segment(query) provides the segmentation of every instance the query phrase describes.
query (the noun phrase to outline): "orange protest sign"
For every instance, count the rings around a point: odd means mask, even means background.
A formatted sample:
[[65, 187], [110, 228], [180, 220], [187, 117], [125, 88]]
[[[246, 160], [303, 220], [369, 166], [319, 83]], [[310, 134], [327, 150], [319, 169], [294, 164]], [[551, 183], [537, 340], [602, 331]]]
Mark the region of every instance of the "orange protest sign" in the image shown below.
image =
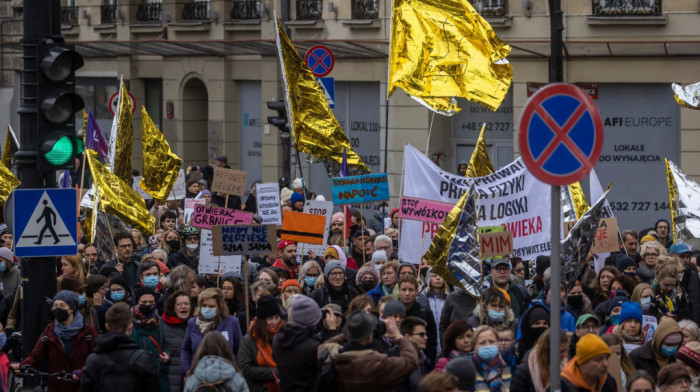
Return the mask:
[[312, 244], [323, 245], [323, 241], [326, 219], [325, 215], [317, 215], [299, 212], [286, 211], [283, 215], [281, 235], [281, 239]]

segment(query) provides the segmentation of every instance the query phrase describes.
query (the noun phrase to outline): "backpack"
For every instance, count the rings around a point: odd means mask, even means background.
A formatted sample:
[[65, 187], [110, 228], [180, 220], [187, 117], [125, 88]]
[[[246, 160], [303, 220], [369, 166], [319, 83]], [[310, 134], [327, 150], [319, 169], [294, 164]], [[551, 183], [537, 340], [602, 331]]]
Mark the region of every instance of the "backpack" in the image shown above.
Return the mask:
[[202, 382], [193, 390], [196, 392], [233, 392], [233, 391], [225, 380], [220, 380], [213, 383]]
[[143, 350], [133, 350], [126, 361], [115, 362], [111, 356], [107, 355], [98, 355], [102, 363], [96, 368], [105, 370], [100, 375], [99, 385], [102, 392], [117, 391], [133, 391], [137, 389], [138, 385], [137, 372], [134, 371], [135, 363]]
[[329, 365], [326, 363], [330, 355], [330, 351], [326, 348], [322, 352], [317, 364], [318, 372], [317, 371], [316, 388], [316, 392], [333, 392], [337, 390], [335, 370], [335, 361], [331, 356]]

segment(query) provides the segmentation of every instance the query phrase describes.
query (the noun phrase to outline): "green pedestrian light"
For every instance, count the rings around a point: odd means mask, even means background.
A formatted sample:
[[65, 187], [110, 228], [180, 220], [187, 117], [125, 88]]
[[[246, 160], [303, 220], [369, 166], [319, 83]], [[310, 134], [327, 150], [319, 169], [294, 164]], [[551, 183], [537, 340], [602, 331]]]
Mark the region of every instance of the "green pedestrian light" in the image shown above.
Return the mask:
[[67, 135], [64, 133], [55, 132], [51, 133], [44, 139], [40, 149], [42, 157], [51, 166], [59, 168], [72, 163], [72, 159], [82, 153], [84, 149], [84, 145], [82, 141], [79, 137], [72, 135]]

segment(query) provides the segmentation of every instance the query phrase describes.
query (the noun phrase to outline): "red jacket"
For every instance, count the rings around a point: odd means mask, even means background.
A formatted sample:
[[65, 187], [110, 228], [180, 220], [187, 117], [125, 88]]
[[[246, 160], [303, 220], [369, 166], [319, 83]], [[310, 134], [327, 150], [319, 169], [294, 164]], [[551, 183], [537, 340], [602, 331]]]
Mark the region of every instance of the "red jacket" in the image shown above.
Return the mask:
[[[34, 368], [38, 368], [48, 359], [48, 372], [53, 373], [64, 370], [70, 373], [77, 370], [82, 373], [82, 369], [88, 356], [93, 350], [93, 346], [98, 334], [93, 326], [88, 327], [84, 326], [73, 339], [70, 348], [69, 358], [66, 356], [64, 346], [54, 331], [54, 325], [55, 321], [51, 321], [47, 326], [30, 354], [22, 363]], [[50, 378], [48, 382], [48, 392], [77, 392], [79, 389], [79, 383], [71, 383], [58, 380], [54, 378]]]

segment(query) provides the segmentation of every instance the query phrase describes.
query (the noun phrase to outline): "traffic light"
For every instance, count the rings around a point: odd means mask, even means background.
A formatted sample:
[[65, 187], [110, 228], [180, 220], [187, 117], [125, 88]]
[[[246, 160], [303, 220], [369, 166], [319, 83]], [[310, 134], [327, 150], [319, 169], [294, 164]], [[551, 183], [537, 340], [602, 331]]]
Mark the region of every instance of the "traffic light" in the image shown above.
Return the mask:
[[65, 44], [61, 41], [43, 40], [38, 47], [37, 70], [37, 99], [38, 111], [37, 122], [38, 141], [37, 145], [38, 153], [38, 168], [44, 170], [53, 170], [73, 168], [75, 157], [83, 152], [84, 146], [82, 139], [75, 134], [75, 114], [85, 106], [81, 97], [75, 93], [75, 71], [83, 66], [84, 62], [82, 56], [74, 50], [74, 46]]
[[281, 137], [289, 137], [290, 130], [289, 129], [285, 103], [282, 99], [282, 101], [273, 101], [267, 102], [268, 109], [277, 111], [278, 115], [277, 117], [268, 117], [267, 119], [268, 123], [275, 126], [282, 132]]

